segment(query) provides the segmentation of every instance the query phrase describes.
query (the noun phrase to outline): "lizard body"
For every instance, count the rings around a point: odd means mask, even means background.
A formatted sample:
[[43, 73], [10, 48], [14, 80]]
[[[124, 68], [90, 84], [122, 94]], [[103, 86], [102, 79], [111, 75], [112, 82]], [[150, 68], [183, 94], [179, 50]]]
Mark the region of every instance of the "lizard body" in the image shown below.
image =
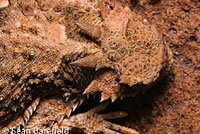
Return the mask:
[[[1, 64], [0, 69], [1, 77], [0, 84], [1, 88], [0, 93], [0, 125], [3, 127], [7, 125], [14, 126], [18, 123], [21, 125], [21, 119], [19, 122], [14, 117], [22, 115], [23, 125], [27, 123], [30, 117], [37, 106], [30, 107], [30, 112], [26, 112], [33, 100], [37, 101], [33, 104], [38, 104], [38, 97], [45, 96], [55, 93], [63, 94], [66, 99], [66, 115], [69, 116], [71, 112], [81, 105], [88, 94], [92, 94], [101, 93], [101, 102], [110, 98], [113, 102], [118, 98], [122, 98], [126, 96], [130, 96], [134, 97], [137, 93], [144, 92], [162, 78], [169, 70], [173, 61], [171, 52], [169, 48], [164, 42], [155, 27], [151, 26], [142, 16], [133, 11], [132, 12], [128, 6], [122, 7], [119, 2], [115, 2], [111, 7], [100, 1], [86, 3], [79, 6], [73, 6], [60, 0], [54, 6], [51, 1], [44, 2], [39, 0], [37, 1], [32, 0], [28, 2], [18, 1], [11, 1], [9, 6], [0, 12], [6, 16], [2, 21], [4, 25], [0, 27], [0, 44]], [[9, 123], [12, 119], [14, 122]]]

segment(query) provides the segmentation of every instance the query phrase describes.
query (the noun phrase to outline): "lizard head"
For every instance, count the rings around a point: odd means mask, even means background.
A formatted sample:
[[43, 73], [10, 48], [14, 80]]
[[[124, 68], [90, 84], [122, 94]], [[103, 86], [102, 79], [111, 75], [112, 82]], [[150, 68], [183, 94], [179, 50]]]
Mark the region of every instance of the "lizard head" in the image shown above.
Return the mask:
[[[116, 75], [112, 74], [118, 79], [118, 83], [115, 83], [115, 87], [119, 89], [119, 85], [126, 85], [132, 88], [137, 87], [141, 85], [145, 85], [142, 87], [149, 87], [149, 85], [155, 82], [159, 78], [162, 71], [167, 69], [169, 65], [169, 59], [170, 53], [168, 48], [164, 43], [157, 30], [152, 26], [144, 19], [141, 19], [141, 16], [134, 12], [130, 10], [128, 6], [122, 7], [119, 2], [116, 2], [114, 8], [110, 9], [104, 4], [101, 2], [99, 2], [99, 7], [103, 20], [103, 24], [101, 27], [87, 24], [80, 23], [76, 23], [80, 28], [94, 40], [95, 40], [101, 49], [96, 54], [87, 56], [72, 63], [79, 66], [92, 67], [96, 69], [96, 71], [100, 70], [104, 68], [108, 68], [113, 69]], [[106, 74], [101, 80], [108, 78]]]

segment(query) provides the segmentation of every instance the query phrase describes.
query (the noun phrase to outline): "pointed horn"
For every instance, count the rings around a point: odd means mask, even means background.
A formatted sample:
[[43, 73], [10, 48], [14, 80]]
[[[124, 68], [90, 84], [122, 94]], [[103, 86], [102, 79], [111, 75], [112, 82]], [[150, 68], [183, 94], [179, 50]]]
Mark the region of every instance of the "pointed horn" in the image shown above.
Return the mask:
[[65, 112], [65, 116], [66, 114], [68, 118], [70, 117], [72, 110], [73, 109], [67, 109]]
[[116, 101], [118, 97], [117, 94], [112, 94], [111, 97], [111, 101], [114, 102]]
[[81, 98], [79, 102], [79, 106], [85, 101], [85, 97], [83, 98]]
[[95, 68], [96, 65], [99, 58], [99, 56], [95, 55], [91, 55], [87, 56], [83, 58], [82, 58], [70, 63], [70, 65], [72, 65], [82, 67], [88, 67]]
[[63, 120], [65, 116], [64, 113], [63, 115], [59, 115], [57, 118], [57, 121], [59, 125]]
[[85, 90], [83, 93], [84, 94], [89, 94], [90, 93], [99, 91], [98, 82], [95, 80], [93, 80], [90, 84]]
[[87, 34], [93, 39], [96, 40], [100, 38], [101, 36], [101, 30], [99, 26], [95, 26], [83, 23], [81, 23], [75, 22], [76, 26], [77, 25]]
[[79, 104], [78, 102], [74, 104], [73, 103], [72, 108], [73, 110], [71, 111], [75, 111]]
[[102, 102], [110, 98], [111, 97], [109, 93], [105, 92], [102, 92], [101, 94], [101, 98], [100, 102]]

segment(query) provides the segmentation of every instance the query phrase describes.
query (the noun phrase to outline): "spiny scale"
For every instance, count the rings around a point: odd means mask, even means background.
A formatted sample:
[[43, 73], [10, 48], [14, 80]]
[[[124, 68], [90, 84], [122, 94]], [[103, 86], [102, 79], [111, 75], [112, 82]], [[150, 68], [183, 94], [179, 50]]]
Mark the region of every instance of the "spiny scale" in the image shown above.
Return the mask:
[[23, 115], [21, 115], [18, 117], [16, 118], [18, 119], [13, 120], [6, 125], [8, 126], [5, 126], [9, 129], [16, 128], [20, 129], [18, 128], [22, 125], [23, 127], [28, 121], [32, 115], [33, 113], [36, 109], [39, 104], [40, 100], [40, 98], [36, 98], [38, 99], [35, 99], [29, 107], [24, 111]]
[[97, 54], [93, 54], [95, 55], [90, 55], [75, 61], [70, 63], [70, 65], [81, 67], [86, 67], [95, 68], [96, 64], [96, 60], [97, 62], [101, 57]]
[[100, 91], [99, 90], [99, 89], [98, 85], [97, 80], [93, 80], [88, 87], [84, 90], [83, 94], [88, 94], [92, 93]]
[[111, 97], [109, 93], [103, 91], [101, 94], [101, 98], [100, 102], [102, 102], [110, 98]]
[[35, 99], [29, 107], [25, 110], [23, 118], [24, 118], [24, 122], [23, 125], [26, 124], [32, 115], [33, 113], [36, 109], [39, 104], [40, 100], [40, 98], [36, 98], [38, 99]]
[[65, 113], [67, 116], [69, 118], [71, 114], [72, 110], [73, 109], [66, 109]]

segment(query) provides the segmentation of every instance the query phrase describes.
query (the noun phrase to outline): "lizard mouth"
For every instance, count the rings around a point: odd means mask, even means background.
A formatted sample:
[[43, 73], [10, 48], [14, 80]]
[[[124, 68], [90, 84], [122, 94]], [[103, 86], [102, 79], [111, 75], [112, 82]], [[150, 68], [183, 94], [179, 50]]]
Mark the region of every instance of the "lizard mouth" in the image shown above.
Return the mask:
[[113, 103], [118, 97], [118, 94], [120, 89], [120, 85], [118, 80], [118, 76], [116, 72], [113, 70], [108, 68], [104, 68], [96, 72], [95, 78], [94, 79], [85, 90], [83, 94], [89, 94], [99, 92], [101, 92], [101, 102], [107, 100], [107, 99], [111, 99]]
[[100, 92], [101, 94], [101, 98], [100, 102], [110, 99], [113, 103], [119, 96], [121, 98], [129, 96], [129, 97], [133, 97], [137, 94], [143, 92], [145, 92], [149, 87], [149, 85], [139, 84], [135, 85], [131, 87], [129, 85], [121, 83], [118, 82], [120, 82], [118, 74], [112, 69], [108, 68], [104, 68], [97, 71], [94, 79], [88, 86], [83, 93], [84, 94], [90, 94]]

